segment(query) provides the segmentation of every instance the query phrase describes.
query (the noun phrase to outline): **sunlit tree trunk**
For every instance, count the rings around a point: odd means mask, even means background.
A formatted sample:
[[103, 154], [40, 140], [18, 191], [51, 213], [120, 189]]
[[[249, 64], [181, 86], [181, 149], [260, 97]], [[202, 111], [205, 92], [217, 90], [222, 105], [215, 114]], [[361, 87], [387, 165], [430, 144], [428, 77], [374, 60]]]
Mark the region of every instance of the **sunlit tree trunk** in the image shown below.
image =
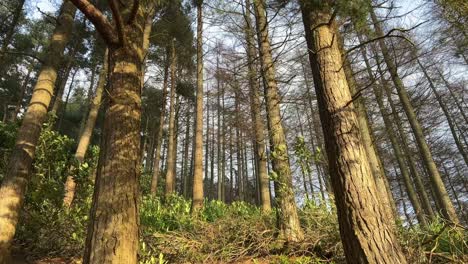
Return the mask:
[[[431, 184], [434, 190], [435, 197], [441, 206], [443, 216], [457, 224], [459, 221], [455, 211], [455, 209], [442, 180], [440, 174], [434, 161], [429, 147], [425, 139], [421, 125], [418, 120], [405, 87], [397, 72], [397, 67], [391, 56], [384, 40], [381, 38], [378, 42], [383, 56], [391, 76], [404, 110], [408, 118], [410, 125], [415, 136], [416, 142], [430, 177]], [[371, 8], [371, 16], [377, 37], [382, 37], [384, 34], [380, 24], [374, 11]]]
[[[77, 149], [75, 153], [75, 157], [79, 164], [84, 161], [85, 155], [89, 145], [99, 112], [103, 95], [103, 94], [107, 79], [108, 67], [108, 51], [107, 48], [103, 60], [103, 65], [99, 73], [99, 77], [94, 97], [91, 103], [90, 109], [82, 132], [79, 140]], [[68, 175], [65, 184], [65, 193], [64, 197], [63, 204], [65, 208], [69, 208], [73, 201], [75, 195], [76, 187], [76, 183], [74, 180], [73, 175]], [[74, 169], [72, 166], [69, 171], [73, 173]]]
[[143, 40], [145, 20], [149, 14], [145, 12], [151, 9], [150, 4], [140, 2], [135, 0], [132, 5], [119, 5], [114, 1], [107, 2], [113, 14], [113, 26], [109, 21], [94, 5], [87, 0], [70, 0], [80, 9], [93, 24], [108, 46], [109, 50], [109, 84], [107, 88], [109, 100], [106, 104], [103, 134], [94, 191], [84, 255], [82, 263], [121, 263], [136, 264], [139, 238], [138, 231], [139, 214], [138, 210], [139, 196], [139, 183], [141, 159], [140, 155], [141, 103], [142, 77], [144, 58]]
[[202, 161], [203, 157], [203, 89], [203, 49], [202, 30], [203, 32], [202, 8], [203, 0], [197, 0], [197, 81], [196, 104], [196, 119], [195, 138], [194, 171], [193, 193], [192, 208], [192, 213], [196, 214], [199, 209], [203, 206], [203, 165]]
[[255, 142], [255, 149], [256, 153], [255, 155], [257, 167], [258, 179], [262, 209], [265, 213], [271, 211], [271, 204], [268, 186], [269, 182], [269, 178], [267, 171], [264, 130], [265, 130], [261, 111], [260, 88], [255, 60], [257, 53], [255, 49], [255, 40], [252, 22], [250, 14], [251, 13], [250, 0], [245, 1], [246, 10], [244, 14], [246, 22], [245, 36], [247, 44], [248, 75], [249, 81], [249, 90], [252, 118], [254, 124]]
[[26, 190], [27, 185], [30, 179], [31, 165], [34, 158], [36, 146], [42, 129], [42, 125], [47, 115], [47, 111], [54, 91], [54, 87], [57, 77], [58, 68], [63, 57], [63, 53], [71, 35], [74, 17], [76, 12], [75, 6], [66, 0], [62, 5], [60, 14], [58, 18], [59, 23], [57, 24], [51, 37], [49, 46], [46, 52], [45, 60], [40, 70], [29, 106], [26, 112], [21, 126], [18, 132], [14, 149], [10, 157], [6, 173], [0, 188], [0, 264], [7, 263], [11, 243], [13, 239], [18, 221], [19, 214]]
[[[392, 122], [390, 118], [390, 114], [387, 110], [384, 104], [383, 97], [381, 89], [386, 89], [383, 87], [378, 87], [378, 82], [375, 78], [371, 68], [371, 66], [366, 54], [365, 50], [361, 47], [361, 52], [364, 60], [370, 81], [375, 84], [372, 87], [374, 92], [379, 109], [384, 122], [385, 127], [385, 131], [389, 139], [396, 159], [399, 167], [408, 196], [413, 207], [419, 223], [425, 226], [426, 221], [422, 207], [418, 197], [414, 189], [413, 185], [408, 168], [405, 162], [405, 158], [401, 149], [399, 143], [395, 134], [395, 129]], [[404, 203], [405, 211], [407, 206]], [[409, 223], [411, 221], [408, 219]]]
[[279, 222], [278, 224], [280, 228], [281, 234], [287, 242], [297, 242], [303, 240], [304, 236], [299, 221], [292, 183], [292, 179], [289, 161], [287, 145], [282, 123], [282, 119], [280, 111], [280, 100], [275, 72], [275, 66], [273, 61], [268, 29], [268, 24], [265, 7], [266, 5], [264, 0], [254, 0], [254, 8], [256, 20], [256, 26], [258, 37], [262, 73], [266, 84], [264, 93], [266, 102], [269, 135], [272, 154], [271, 154], [273, 169], [275, 180], [279, 185], [278, 192], [274, 192], [277, 198]]
[[[389, 183], [380, 159], [380, 157], [376, 148], [373, 136], [372, 128], [369, 122], [367, 111], [365, 106], [366, 102], [362, 94], [359, 94], [353, 71], [347, 55], [343, 56], [344, 63], [343, 67], [349, 89], [353, 98], [355, 98], [353, 102], [355, 107], [362, 142], [366, 152], [368, 161], [370, 166], [373, 178], [374, 178], [377, 190], [379, 190], [378, 195], [381, 196], [380, 201], [387, 213], [389, 218], [396, 219], [397, 215], [394, 199], [390, 188]], [[340, 49], [343, 54], [341, 39], [340, 41]]]
[[325, 146], [328, 154], [330, 173], [337, 209], [340, 232], [346, 257], [349, 263], [407, 263], [395, 235], [393, 225], [393, 219], [388, 219], [388, 215], [380, 202], [380, 197], [377, 192], [365, 149], [363, 145], [359, 129], [359, 125], [346, 78], [342, 65], [341, 55], [336, 37], [337, 30], [330, 7], [319, 6], [303, 1], [301, 6], [311, 67], [313, 73], [320, 114], [325, 140]]

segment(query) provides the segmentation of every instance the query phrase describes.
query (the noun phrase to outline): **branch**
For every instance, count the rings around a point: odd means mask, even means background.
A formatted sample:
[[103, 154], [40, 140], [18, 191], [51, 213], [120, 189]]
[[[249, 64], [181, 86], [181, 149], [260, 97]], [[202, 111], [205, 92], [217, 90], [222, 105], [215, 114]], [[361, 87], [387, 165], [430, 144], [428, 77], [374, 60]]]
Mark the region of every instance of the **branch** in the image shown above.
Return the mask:
[[387, 32], [385, 35], [374, 38], [363, 42], [347, 50], [345, 56], [347, 56], [353, 51], [366, 45], [379, 40], [384, 39], [388, 37], [392, 37], [401, 38], [407, 41], [413, 46], [415, 46], [415, 45], [411, 40], [404, 36], [400, 35], [390, 35], [394, 32], [397, 31], [403, 33], [410, 31], [414, 29], [427, 22], [429, 22], [427, 20], [418, 24], [411, 28], [407, 29], [398, 28], [394, 28]]
[[134, 0], [133, 3], [133, 5], [130, 16], [127, 22], [128, 25], [133, 24], [136, 18], [138, 11], [138, 10], [140, 6], [140, 1], [138, 0]]
[[124, 27], [121, 14], [119, 10], [118, 9], [117, 4], [115, 0], [108, 0], [111, 11], [112, 11], [113, 17], [114, 18], [117, 30], [119, 41], [120, 44], [125, 45], [125, 38]]
[[33, 54], [20, 52], [8, 51], [1, 51], [0, 54], [5, 54], [18, 55], [23, 56], [30, 57], [38, 61], [43, 64], [45, 62], [37, 56]]
[[104, 40], [108, 45], [118, 45], [119, 41], [115, 34], [113, 27], [109, 22], [102, 12], [98, 9], [91, 3], [87, 0], [70, 0], [93, 24]]

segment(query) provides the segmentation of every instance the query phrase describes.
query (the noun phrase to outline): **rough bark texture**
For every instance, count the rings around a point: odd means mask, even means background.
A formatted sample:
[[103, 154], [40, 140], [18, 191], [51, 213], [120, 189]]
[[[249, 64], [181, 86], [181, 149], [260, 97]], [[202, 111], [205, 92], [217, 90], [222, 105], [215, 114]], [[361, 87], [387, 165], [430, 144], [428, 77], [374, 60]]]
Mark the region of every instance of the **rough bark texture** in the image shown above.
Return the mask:
[[47, 115], [47, 111], [53, 94], [54, 87], [57, 77], [57, 72], [60, 65], [65, 47], [69, 40], [71, 34], [76, 8], [70, 2], [65, 1], [62, 6], [59, 21], [51, 37], [49, 46], [46, 54], [44, 63], [41, 67], [29, 106], [17, 135], [15, 147], [10, 158], [6, 173], [0, 188], [0, 264], [7, 263], [7, 258], [9, 253], [9, 249], [16, 230], [16, 225], [26, 189], [30, 176], [31, 165], [34, 158], [36, 145], [42, 129], [42, 125]]
[[[135, 10], [134, 17], [128, 9], [130, 5], [126, 6], [115, 6], [109, 1], [113, 14], [116, 30], [113, 34], [117, 35], [119, 40], [117, 44], [109, 43], [109, 73], [108, 100], [106, 104], [104, 128], [90, 218], [83, 262], [87, 264], [92, 263], [124, 263], [137, 264], [139, 214], [138, 209], [139, 198], [140, 154], [141, 98], [141, 81], [144, 58], [143, 41], [143, 32], [147, 14], [144, 12], [150, 7], [140, 3]], [[80, 8], [89, 19], [93, 16], [77, 3]], [[114, 36], [105, 36], [101, 33], [103, 39], [114, 39]], [[98, 29], [99, 22], [95, 22]]]
[[[90, 106], [90, 108], [86, 122], [79, 140], [77, 149], [75, 155], [76, 160], [80, 163], [84, 162], [85, 155], [89, 145], [96, 122], [99, 111], [101, 104], [104, 89], [106, 84], [108, 69], [108, 51], [106, 50], [103, 60], [103, 65], [100, 71], [99, 75], [99, 79], [96, 88], [95, 94]], [[70, 207], [73, 201], [76, 189], [76, 184], [74, 180], [72, 175], [68, 175], [65, 184], [65, 193], [63, 203], [66, 208]], [[73, 172], [73, 167], [69, 169]]]
[[[393, 195], [389, 186], [388, 180], [386, 176], [379, 156], [375, 145], [371, 126], [369, 122], [365, 105], [365, 101], [362, 94], [357, 94], [358, 92], [354, 75], [351, 65], [348, 59], [348, 57], [344, 56], [344, 63], [343, 67], [349, 89], [353, 98], [356, 98], [353, 102], [355, 106], [361, 139], [367, 155], [367, 157], [376, 186], [377, 190], [379, 190], [378, 194], [381, 198], [381, 203], [390, 219], [395, 219], [397, 216], [396, 207], [394, 201]], [[343, 48], [341, 44], [339, 48]], [[343, 50], [340, 51], [344, 54]]]
[[165, 189], [165, 195], [168, 196], [174, 192], [175, 180], [175, 169], [176, 171], [175, 157], [173, 154], [176, 148], [175, 145], [175, 122], [176, 110], [175, 103], [176, 89], [175, 85], [176, 55], [175, 51], [174, 40], [171, 45], [171, 64], [170, 68], [171, 80], [171, 86], [169, 98], [170, 98], [169, 119], [168, 144], [167, 165]]
[[192, 213], [196, 214], [199, 209], [203, 206], [203, 165], [202, 161], [203, 157], [203, 48], [202, 33], [203, 29], [202, 10], [202, 1], [198, 1], [197, 6], [197, 82], [196, 105], [195, 137], [195, 141], [194, 148], [195, 146], [194, 159], [193, 194]]
[[275, 73], [274, 63], [272, 57], [265, 6], [265, 0], [254, 0], [254, 6], [260, 54], [261, 65], [263, 76], [265, 80], [265, 95], [267, 110], [267, 114], [269, 135], [272, 154], [271, 154], [274, 176], [278, 186], [278, 192], [276, 192], [278, 206], [279, 226], [282, 234], [287, 242], [297, 242], [303, 240], [304, 236], [299, 222], [294, 194], [286, 140], [283, 128], [280, 110], [280, 98]]
[[[409, 96], [403, 83], [398, 74], [397, 67], [391, 56], [384, 40], [380, 39], [378, 42], [385, 62], [387, 66], [401, 102], [415, 137], [416, 141], [418, 147], [424, 162], [424, 164], [429, 174], [432, 187], [436, 198], [441, 207], [443, 216], [452, 221], [458, 224], [459, 220], [452, 202], [448, 194], [436, 165], [434, 161], [429, 147], [425, 139], [421, 125], [418, 120], [415, 112], [411, 104]], [[371, 16], [377, 36], [378, 37], [385, 36], [376, 15], [374, 11], [371, 8]]]
[[254, 34], [250, 12], [251, 14], [250, 0], [245, 0], [246, 11], [244, 14], [246, 25], [245, 36], [247, 43], [247, 50], [249, 87], [249, 91], [251, 106], [252, 119], [254, 124], [255, 142], [255, 156], [257, 168], [259, 189], [260, 191], [260, 197], [262, 209], [265, 213], [271, 211], [271, 205], [269, 189], [268, 187], [269, 183], [269, 177], [267, 171], [266, 150], [265, 146], [264, 125], [261, 113], [260, 88], [256, 69], [257, 69], [255, 61], [256, 55]]
[[335, 195], [340, 231], [348, 263], [406, 263], [405, 259], [394, 233], [393, 222], [387, 216], [380, 202], [369, 165], [364, 147], [361, 140], [358, 122], [352, 99], [342, 66], [341, 56], [336, 37], [336, 26], [331, 19], [331, 11], [311, 4], [304, 1], [301, 6], [311, 67], [313, 73], [321, 120], [325, 138], [325, 146], [328, 154], [331, 180]]

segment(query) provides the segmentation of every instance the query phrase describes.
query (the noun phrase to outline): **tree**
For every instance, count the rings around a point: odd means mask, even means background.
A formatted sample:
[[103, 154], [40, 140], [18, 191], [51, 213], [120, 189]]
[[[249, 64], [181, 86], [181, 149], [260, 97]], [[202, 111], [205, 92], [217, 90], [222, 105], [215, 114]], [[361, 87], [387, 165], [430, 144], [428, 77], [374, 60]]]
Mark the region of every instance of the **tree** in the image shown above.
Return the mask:
[[155, 7], [152, 3], [133, 0], [131, 4], [123, 4], [116, 1], [109, 1], [108, 6], [112, 13], [113, 25], [103, 13], [87, 0], [71, 0], [85, 15], [93, 24], [109, 48], [109, 100], [106, 105], [104, 128], [93, 200], [83, 263], [137, 263], [138, 239], [138, 214], [139, 186], [138, 181], [140, 173], [140, 138], [142, 77], [144, 58], [144, 27], [148, 16], [152, 15]]
[[404, 110], [407, 116], [416, 140], [417, 145], [425, 165], [430, 177], [432, 187], [435, 193], [435, 197], [442, 208], [441, 207], [443, 216], [457, 224], [459, 221], [452, 202], [449, 197], [439, 172], [432, 156], [431, 151], [425, 139], [421, 125], [418, 120], [405, 87], [399, 76], [395, 63], [390, 56], [388, 48], [383, 38], [384, 34], [380, 23], [373, 9], [371, 7], [370, 12], [376, 35], [376, 36], [380, 38], [378, 41], [383, 57], [391, 76]]
[[193, 190], [192, 205], [192, 213], [196, 215], [203, 205], [203, 161], [202, 163], [203, 155], [203, 41], [202, 37], [203, 27], [202, 10], [203, 0], [196, 0], [197, 14], [197, 76], [196, 105], [195, 134], [195, 141], [194, 146], [195, 150], [194, 155]]
[[267, 173], [266, 148], [265, 143], [263, 119], [261, 115], [260, 88], [256, 71], [257, 67], [255, 63], [256, 54], [255, 45], [255, 39], [253, 27], [250, 14], [251, 13], [250, 0], [246, 0], [245, 3], [246, 9], [244, 13], [245, 25], [245, 37], [247, 45], [246, 52], [247, 50], [248, 69], [249, 91], [251, 106], [251, 114], [254, 125], [255, 141], [255, 147], [256, 155], [255, 155], [258, 173], [258, 179], [262, 209], [263, 211], [267, 212], [271, 211], [270, 193], [268, 188], [269, 184], [269, 177]]
[[343, 242], [345, 254], [348, 262], [359, 263], [407, 263], [394, 233], [393, 223], [386, 213], [380, 202], [378, 193], [373, 178], [362, 141], [356, 112], [343, 68], [338, 41], [336, 40], [337, 26], [333, 15], [337, 6], [301, 1], [301, 9], [309, 54], [310, 65], [312, 69], [322, 125], [325, 138], [325, 145], [328, 156], [331, 180], [334, 191], [341, 237]]
[[9, 249], [15, 233], [18, 220], [19, 212], [21, 208], [27, 185], [30, 179], [30, 171], [32, 162], [35, 154], [35, 150], [41, 131], [43, 123], [47, 115], [47, 109], [50, 103], [58, 70], [65, 47], [70, 39], [76, 8], [68, 1], [64, 1], [62, 5], [60, 14], [48, 48], [44, 62], [39, 73], [31, 100], [17, 137], [15, 147], [13, 153], [10, 158], [6, 175], [0, 187], [0, 263], [7, 263]]
[[264, 93], [266, 102], [267, 112], [268, 127], [271, 149], [271, 156], [273, 168], [273, 175], [277, 188], [275, 188], [276, 199], [279, 208], [278, 211], [279, 220], [278, 224], [282, 235], [287, 242], [298, 242], [304, 239], [304, 235], [299, 222], [294, 194], [286, 140], [281, 119], [280, 106], [280, 100], [275, 72], [275, 66], [272, 57], [265, 6], [265, 0], [255, 0], [253, 2], [256, 21], [256, 26], [258, 37], [261, 67], [265, 85]]

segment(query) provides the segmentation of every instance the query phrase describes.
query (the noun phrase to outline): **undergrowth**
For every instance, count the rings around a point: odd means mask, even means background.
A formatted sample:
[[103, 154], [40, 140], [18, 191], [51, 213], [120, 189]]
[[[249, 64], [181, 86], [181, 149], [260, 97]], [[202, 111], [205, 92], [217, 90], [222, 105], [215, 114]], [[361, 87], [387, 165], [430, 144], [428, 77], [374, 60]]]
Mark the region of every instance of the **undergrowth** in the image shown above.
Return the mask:
[[[262, 213], [258, 207], [242, 202], [228, 204], [218, 201], [205, 201], [203, 209], [196, 218], [190, 214], [191, 201], [175, 195], [164, 199], [147, 195], [149, 188], [149, 175], [143, 175], [141, 183], [142, 195], [140, 209], [140, 243], [139, 260], [143, 264], [184, 263], [277, 263], [283, 264], [294, 263], [344, 263], [344, 255], [339, 232], [335, 209], [329, 201], [325, 202], [307, 201], [299, 209], [299, 216], [306, 239], [298, 245], [287, 244], [277, 237], [276, 214], [274, 210], [269, 214]], [[46, 126], [40, 140], [34, 165], [32, 179], [22, 212], [15, 240], [15, 250], [19, 251], [30, 259], [40, 259], [58, 257], [78, 261], [82, 255], [85, 241], [92, 194], [93, 178], [98, 152], [96, 147], [90, 148], [85, 162], [78, 166], [71, 155], [75, 142], [53, 131], [50, 126]], [[438, 219], [426, 227], [414, 226], [410, 228], [398, 226], [399, 238], [409, 263], [468, 263], [467, 254], [466, 229]], [[68, 174], [73, 174], [78, 184], [76, 197], [72, 208], [68, 210], [62, 208], [63, 184]], [[12, 139], [16, 128], [1, 126], [0, 137], [6, 139]], [[9, 153], [13, 143], [11, 140], [2, 145], [2, 153]], [[72, 163], [76, 169], [68, 171]], [[2, 165], [0, 176], [6, 168]]]

